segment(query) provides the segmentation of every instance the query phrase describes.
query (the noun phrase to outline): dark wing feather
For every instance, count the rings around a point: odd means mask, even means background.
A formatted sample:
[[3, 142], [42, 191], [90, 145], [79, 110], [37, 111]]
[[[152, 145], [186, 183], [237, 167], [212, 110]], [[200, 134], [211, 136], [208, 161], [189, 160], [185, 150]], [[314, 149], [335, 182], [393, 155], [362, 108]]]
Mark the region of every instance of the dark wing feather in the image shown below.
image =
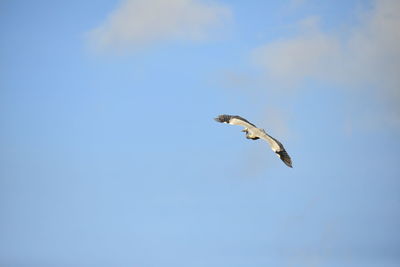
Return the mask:
[[279, 157], [288, 167], [292, 168], [292, 162], [290, 157], [286, 151], [284, 150], [286, 149], [283, 149], [280, 151], [275, 152]]
[[235, 115], [231, 115], [223, 114], [224, 115], [219, 115], [215, 120], [222, 123], [229, 123], [230, 120], [234, 118], [237, 119], [241, 120], [255, 127], [256, 127], [255, 125], [251, 123], [247, 120], [244, 118], [240, 116]]

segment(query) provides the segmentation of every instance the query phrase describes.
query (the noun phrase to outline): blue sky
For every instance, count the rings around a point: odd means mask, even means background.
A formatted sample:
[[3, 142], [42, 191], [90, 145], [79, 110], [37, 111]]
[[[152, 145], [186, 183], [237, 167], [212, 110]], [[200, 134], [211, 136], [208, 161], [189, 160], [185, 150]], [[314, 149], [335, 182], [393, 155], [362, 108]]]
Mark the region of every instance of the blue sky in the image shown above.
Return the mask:
[[[397, 0], [342, 1], [289, 0], [283, 1], [133, 0], [123, 1], [0, 1], [0, 110], [0, 266], [212, 266], [288, 266], [398, 266], [400, 243], [400, 169], [398, 162], [400, 119], [400, 64], [400, 6]], [[287, 168], [262, 141], [246, 140], [238, 127], [215, 123], [212, 118], [223, 113], [241, 115], [282, 141], [293, 160], [294, 169]]]

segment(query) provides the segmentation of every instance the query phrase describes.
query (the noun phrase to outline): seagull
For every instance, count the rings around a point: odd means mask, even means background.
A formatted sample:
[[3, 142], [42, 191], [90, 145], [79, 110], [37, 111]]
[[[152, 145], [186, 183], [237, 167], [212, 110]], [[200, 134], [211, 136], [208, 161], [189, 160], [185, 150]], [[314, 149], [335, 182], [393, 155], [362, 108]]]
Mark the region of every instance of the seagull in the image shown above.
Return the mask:
[[277, 140], [266, 133], [264, 129], [259, 128], [254, 125], [247, 120], [239, 116], [235, 115], [228, 115], [224, 114], [218, 116], [215, 120], [221, 123], [227, 123], [233, 125], [239, 125], [245, 127], [242, 131], [246, 133], [246, 138], [253, 140], [262, 139], [268, 142], [271, 148], [277, 155], [288, 167], [292, 168], [292, 162], [290, 157], [286, 151], [283, 145]]

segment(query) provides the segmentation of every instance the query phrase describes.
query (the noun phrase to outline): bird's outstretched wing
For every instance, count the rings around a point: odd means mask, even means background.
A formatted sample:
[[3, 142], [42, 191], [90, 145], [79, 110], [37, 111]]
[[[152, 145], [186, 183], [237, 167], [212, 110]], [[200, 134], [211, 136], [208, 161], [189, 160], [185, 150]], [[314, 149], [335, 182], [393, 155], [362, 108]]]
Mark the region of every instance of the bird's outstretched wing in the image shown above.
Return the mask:
[[267, 141], [269, 144], [271, 148], [278, 156], [288, 167], [292, 168], [292, 161], [290, 157], [286, 151], [283, 145], [276, 139], [266, 133], [263, 129], [260, 129], [259, 128], [260, 132], [257, 136], [262, 139]]
[[222, 114], [224, 115], [220, 115], [216, 118], [215, 119], [216, 121], [222, 123], [226, 123], [234, 125], [238, 125], [242, 126], [246, 128], [251, 128], [256, 127], [256, 126], [245, 119], [239, 116], [235, 115], [230, 115]]

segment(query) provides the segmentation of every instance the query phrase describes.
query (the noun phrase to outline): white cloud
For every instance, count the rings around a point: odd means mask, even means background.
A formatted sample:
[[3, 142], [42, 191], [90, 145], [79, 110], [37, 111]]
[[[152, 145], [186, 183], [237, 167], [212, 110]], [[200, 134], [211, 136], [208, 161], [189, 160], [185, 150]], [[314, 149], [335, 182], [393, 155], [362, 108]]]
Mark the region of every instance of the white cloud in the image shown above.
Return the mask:
[[89, 33], [89, 39], [91, 44], [99, 50], [114, 49], [122, 50], [139, 48], [145, 46], [161, 41], [180, 40], [198, 41], [209, 38], [214, 28], [220, 25], [230, 17], [230, 11], [227, 7], [213, 3], [196, 0], [124, 0], [108, 17], [104, 23]]
[[286, 87], [293, 87], [298, 86], [309, 78], [327, 82], [340, 84], [344, 87], [356, 89], [363, 94], [369, 94], [382, 100], [382, 104], [387, 106], [392, 121], [400, 125], [400, 0], [376, 0], [373, 10], [360, 14], [360, 22], [358, 26], [348, 31], [346, 39], [339, 35], [324, 32], [319, 29], [317, 20], [313, 17], [299, 23], [301, 30], [299, 34], [293, 38], [269, 43], [254, 50], [253, 55], [257, 63], [261, 66], [268, 81], [273, 81]]
[[338, 52], [338, 42], [332, 37], [319, 32], [304, 33], [302, 35], [290, 40], [284, 40], [268, 44], [255, 50], [253, 55], [256, 62], [263, 67], [268, 78], [280, 83], [284, 83], [291, 86], [294, 86], [306, 78], [320, 74], [321, 69], [320, 68], [332, 55], [336, 55]]

